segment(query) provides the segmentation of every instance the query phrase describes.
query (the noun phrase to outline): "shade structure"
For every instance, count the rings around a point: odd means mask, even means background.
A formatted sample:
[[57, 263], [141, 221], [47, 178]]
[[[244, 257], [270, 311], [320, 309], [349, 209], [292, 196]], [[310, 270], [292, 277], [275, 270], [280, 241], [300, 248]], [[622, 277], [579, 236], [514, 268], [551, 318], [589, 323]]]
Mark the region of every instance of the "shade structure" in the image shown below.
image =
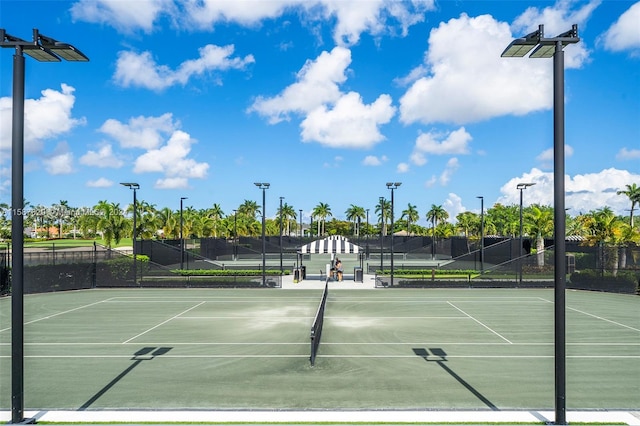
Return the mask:
[[342, 236], [331, 236], [326, 238], [314, 241], [300, 247], [300, 252], [304, 254], [314, 254], [333, 253], [338, 254], [359, 253], [363, 250], [361, 247], [348, 241], [348, 239]]

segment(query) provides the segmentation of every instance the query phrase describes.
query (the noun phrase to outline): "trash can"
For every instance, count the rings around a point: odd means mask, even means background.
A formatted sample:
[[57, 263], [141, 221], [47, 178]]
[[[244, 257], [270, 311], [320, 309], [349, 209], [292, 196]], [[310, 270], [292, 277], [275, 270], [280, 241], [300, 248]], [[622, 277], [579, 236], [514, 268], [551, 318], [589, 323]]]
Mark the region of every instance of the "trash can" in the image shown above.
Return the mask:
[[363, 281], [363, 269], [359, 267], [355, 267], [354, 270], [354, 281], [362, 283]]
[[300, 281], [300, 269], [296, 268], [294, 270], [294, 283], [296, 283]]
[[306, 279], [306, 267], [307, 266], [303, 265], [301, 267], [301, 278], [302, 280]]

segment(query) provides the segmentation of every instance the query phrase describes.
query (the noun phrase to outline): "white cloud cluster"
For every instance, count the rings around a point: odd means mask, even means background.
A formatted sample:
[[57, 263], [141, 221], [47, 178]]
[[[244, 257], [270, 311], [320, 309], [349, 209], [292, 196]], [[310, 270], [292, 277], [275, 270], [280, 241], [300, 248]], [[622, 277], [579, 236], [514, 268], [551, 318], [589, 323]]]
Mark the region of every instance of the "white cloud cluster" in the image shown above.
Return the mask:
[[639, 29], [640, 23], [640, 2], [637, 2], [621, 15], [617, 21], [599, 38], [599, 42], [608, 50], [615, 52], [628, 51], [635, 57], [640, 56], [640, 33]]
[[[408, 77], [398, 81], [414, 81], [400, 100], [400, 120], [405, 123], [443, 123], [462, 124], [478, 122], [505, 115], [520, 115], [552, 108], [552, 68], [544, 61], [532, 61], [527, 58], [500, 58], [501, 53], [513, 38], [535, 30], [540, 22], [546, 22], [545, 33], [554, 34], [570, 29], [573, 22], [580, 24], [586, 21], [600, 1], [591, 1], [576, 11], [571, 11], [572, 2], [562, 2], [542, 10], [530, 8], [517, 18], [511, 29], [507, 23], [498, 22], [490, 15], [471, 17], [464, 14], [457, 18], [442, 23], [430, 32], [428, 49], [425, 54], [424, 63], [410, 72]], [[569, 68], [578, 68], [588, 59], [588, 52], [584, 44], [566, 46], [565, 65]]]
[[[189, 157], [194, 141], [189, 134], [179, 129], [179, 123], [173, 121], [172, 114], [167, 113], [157, 117], [149, 117], [141, 116], [131, 118], [126, 124], [114, 119], [109, 119], [101, 126], [100, 131], [106, 134], [118, 142], [121, 148], [138, 149], [144, 149], [146, 152], [137, 157], [134, 163], [133, 173], [158, 173], [164, 176], [156, 181], [155, 187], [160, 189], [177, 188], [186, 188], [190, 178], [201, 179], [206, 177], [209, 167], [207, 163], [199, 162]], [[115, 155], [111, 144], [104, 143], [95, 151], [91, 150], [81, 157], [81, 163], [88, 166], [107, 167], [120, 167], [124, 164], [121, 158]], [[103, 185], [105, 181], [99, 180], [88, 185], [96, 186]]]
[[[85, 118], [74, 118], [71, 113], [75, 103], [74, 88], [62, 83], [60, 91], [49, 89], [43, 90], [39, 99], [26, 99], [24, 105], [25, 112], [24, 123], [24, 132], [25, 154], [41, 154], [46, 140], [57, 137], [68, 132], [73, 128], [85, 123]], [[11, 142], [12, 98], [3, 96], [0, 100], [0, 155], [0, 163], [11, 156], [3, 155], [10, 150]]]
[[[608, 206], [618, 215], [627, 215], [631, 204], [625, 195], [616, 195], [618, 190], [624, 189], [626, 185], [640, 182], [640, 174], [613, 168], [598, 172], [565, 177], [565, 206], [570, 209], [571, 216]], [[524, 173], [521, 177], [513, 178], [501, 187], [500, 191], [503, 195], [496, 201], [505, 205], [518, 204], [520, 191], [516, 189], [517, 184], [523, 182], [529, 182], [537, 184], [526, 189], [523, 195], [523, 204], [527, 206], [534, 203], [544, 205], [554, 205], [554, 172], [545, 172], [534, 167], [529, 173]]]
[[172, 10], [174, 3], [170, 0], [140, 0], [129, 2], [118, 0], [79, 0], [77, 3], [73, 4], [70, 11], [74, 20], [78, 20], [102, 24], [110, 25], [119, 30], [125, 32], [129, 32], [140, 29], [148, 33], [152, 31], [156, 20], [162, 13]]
[[190, 30], [195, 28], [203, 30], [213, 29], [216, 24], [236, 23], [251, 27], [259, 26], [263, 20], [278, 18], [288, 11], [295, 11], [301, 15], [301, 19], [311, 25], [319, 21], [335, 20], [333, 38], [336, 45], [352, 45], [358, 42], [362, 33], [366, 32], [376, 36], [395, 31], [406, 34], [409, 27], [424, 20], [424, 13], [435, 8], [435, 0], [414, 0], [410, 2], [399, 2], [395, 0], [374, 0], [353, 2], [330, 0], [286, 0], [252, 1], [243, 0], [229, 1], [205, 0], [200, 1], [186, 0], [140, 0], [133, 2], [124, 2], [120, 0], [80, 0], [71, 7], [72, 17], [77, 20], [110, 25], [122, 32], [133, 32], [139, 30], [150, 33], [161, 18], [166, 17], [177, 27]]
[[354, 92], [344, 93], [340, 91], [339, 85], [345, 81], [347, 68], [351, 62], [351, 51], [343, 47], [336, 47], [330, 52], [323, 52], [313, 61], [308, 61], [297, 74], [297, 81], [284, 89], [280, 94], [270, 98], [258, 97], [248, 111], [257, 113], [268, 118], [269, 122], [273, 124], [289, 118], [291, 114], [298, 114], [305, 117], [301, 124], [301, 139], [306, 142], [317, 142], [328, 147], [357, 148], [369, 148], [385, 138], [379, 131], [379, 126], [388, 123], [396, 113], [390, 95], [382, 94], [371, 104], [365, 104], [359, 94]]
[[157, 65], [150, 52], [137, 53], [129, 51], [123, 51], [119, 52], [116, 64], [116, 70], [113, 78], [116, 83], [124, 87], [141, 87], [153, 90], [160, 91], [176, 84], [186, 85], [190, 78], [215, 70], [245, 69], [247, 65], [255, 62], [253, 55], [248, 55], [243, 58], [233, 57], [234, 45], [218, 46], [209, 44], [199, 49], [200, 58], [184, 61], [175, 71], [164, 65]]

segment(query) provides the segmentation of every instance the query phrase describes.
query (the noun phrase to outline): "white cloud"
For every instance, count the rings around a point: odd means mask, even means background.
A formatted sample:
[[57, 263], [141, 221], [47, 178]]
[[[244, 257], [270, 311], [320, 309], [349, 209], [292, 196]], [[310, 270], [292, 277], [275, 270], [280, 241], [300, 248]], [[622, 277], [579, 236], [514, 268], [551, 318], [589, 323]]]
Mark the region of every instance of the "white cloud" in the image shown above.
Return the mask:
[[449, 193], [447, 198], [443, 204], [443, 208], [449, 213], [449, 221], [455, 224], [455, 219], [457, 215], [467, 210], [462, 204], [462, 199], [457, 194], [453, 193]]
[[445, 134], [433, 132], [425, 133], [420, 134], [416, 140], [414, 152], [425, 154], [441, 155], [462, 154], [470, 154], [468, 146], [472, 139], [470, 135], [463, 126], [457, 130]]
[[360, 95], [356, 92], [342, 93], [338, 85], [345, 82], [347, 68], [351, 62], [351, 51], [342, 47], [336, 47], [330, 52], [323, 52], [313, 61], [307, 61], [297, 75], [297, 81], [284, 89], [280, 94], [270, 98], [258, 97], [248, 111], [257, 113], [268, 118], [270, 124], [274, 124], [284, 120], [289, 120], [291, 114], [297, 114], [305, 117], [301, 123], [301, 137], [304, 142], [317, 142], [324, 146], [351, 148], [370, 148], [385, 138], [379, 131], [379, 126], [388, 123], [395, 114], [390, 95], [382, 94], [371, 104], [364, 104]]
[[409, 164], [402, 162], [398, 164], [396, 168], [397, 173], [405, 173], [409, 171], [410, 169], [410, 168]]
[[[86, 123], [84, 118], [77, 119], [72, 117], [72, 110], [75, 103], [74, 88], [62, 83], [60, 91], [49, 89], [43, 90], [39, 99], [25, 99], [24, 107], [25, 111], [24, 124], [24, 134], [25, 152], [29, 154], [36, 154], [42, 151], [44, 141], [65, 134], [75, 127]], [[8, 160], [9, 155], [4, 155], [4, 151], [10, 151], [11, 145], [12, 97], [2, 97], [0, 101], [0, 154], [1, 158]]]
[[73, 153], [69, 151], [69, 145], [65, 142], [60, 142], [53, 153], [42, 160], [46, 171], [50, 174], [54, 175], [69, 174], [73, 172], [73, 162], [74, 158]]
[[[554, 154], [554, 148], [549, 148], [537, 156], [536, 159], [540, 164], [543, 169], [548, 169], [553, 168]], [[574, 152], [573, 148], [569, 145], [565, 144], [564, 153], [566, 158], [570, 158]]]
[[379, 131], [379, 126], [388, 123], [395, 113], [395, 108], [391, 104], [391, 98], [387, 95], [382, 95], [373, 103], [369, 105], [363, 104], [361, 96], [353, 91], [339, 98], [334, 107], [330, 109], [325, 106], [321, 106], [310, 112], [301, 124], [302, 132], [302, 140], [306, 142], [315, 141], [324, 146], [350, 148], [370, 148], [385, 138]]
[[424, 182], [424, 184], [425, 188], [430, 188], [434, 186], [437, 182], [437, 178], [434, 174], [430, 179]]
[[440, 176], [440, 182], [442, 186], [446, 186], [449, 182], [452, 175], [458, 170], [459, 166], [460, 168], [458, 159], [454, 157], [448, 160], [444, 170]]
[[122, 32], [133, 32], [139, 30], [148, 33], [152, 32], [156, 23], [162, 18], [167, 17], [176, 27], [192, 31], [193, 29], [212, 30], [216, 24], [236, 23], [246, 27], [258, 27], [263, 20], [278, 18], [286, 12], [295, 12], [301, 16], [301, 20], [314, 30], [317, 22], [334, 21], [333, 38], [337, 45], [357, 43], [364, 32], [377, 36], [387, 33], [406, 35], [410, 26], [423, 21], [425, 12], [435, 9], [435, 0], [424, 0], [408, 2], [399, 2], [395, 0], [373, 0], [352, 2], [329, 0], [292, 0], [248, 1], [221, 1], [207, 0], [197, 1], [175, 0], [140, 0], [133, 2], [126, 2], [119, 0], [80, 0], [71, 7], [72, 17], [77, 20], [110, 25]]
[[621, 15], [617, 21], [603, 34], [600, 37], [598, 41], [603, 45], [605, 49], [615, 52], [630, 51], [633, 57], [640, 55], [640, 32], [638, 28], [640, 24], [640, 2], [637, 2]]
[[616, 159], [620, 161], [632, 160], [636, 159], [640, 159], [640, 149], [632, 149], [622, 148], [616, 155]]
[[234, 51], [234, 46], [230, 45], [221, 47], [209, 44], [199, 49], [200, 58], [183, 62], [175, 71], [164, 65], [158, 65], [149, 52], [139, 53], [123, 51], [119, 52], [114, 77], [115, 82], [124, 87], [141, 87], [158, 91], [177, 84], [185, 85], [190, 78], [215, 70], [244, 69], [247, 65], [255, 62], [253, 55], [248, 55], [243, 58], [231, 57]]
[[[557, 28], [559, 33], [571, 28], [571, 24], [584, 22], [592, 12], [598, 2], [590, 2], [574, 12], [568, 8], [575, 3], [563, 1], [543, 10], [530, 8], [516, 20], [512, 28], [488, 15], [472, 17], [463, 14], [458, 18], [444, 22], [430, 32], [428, 49], [425, 54], [424, 63], [408, 73], [415, 81], [400, 99], [400, 120], [405, 123], [448, 123], [461, 124], [477, 122], [504, 115], [523, 115], [528, 113], [552, 108], [552, 67], [545, 60], [535, 61], [524, 58], [501, 58], [500, 55], [506, 46], [516, 37], [534, 30], [540, 22], [548, 22], [545, 32], [554, 35]], [[588, 53], [583, 43], [566, 47], [565, 64], [568, 68], [579, 68], [587, 59]]]
[[134, 173], [161, 173], [166, 176], [155, 183], [157, 188], [179, 187], [184, 188], [187, 184], [187, 179], [192, 178], [203, 179], [207, 174], [209, 166], [207, 163], [199, 163], [192, 159], [187, 157], [191, 150], [191, 144], [195, 142], [191, 138], [186, 132], [177, 130], [171, 136], [165, 145], [159, 148], [150, 150], [136, 159], [134, 167]]
[[171, 113], [166, 113], [158, 117], [146, 117], [142, 116], [131, 118], [126, 125], [115, 119], [109, 119], [100, 127], [99, 131], [103, 132], [119, 142], [120, 146], [124, 148], [132, 148], [153, 149], [159, 146], [163, 140], [163, 135], [169, 135], [179, 127], [179, 123], [174, 122]]
[[297, 81], [283, 90], [279, 95], [271, 98], [258, 97], [248, 111], [257, 113], [268, 118], [270, 123], [274, 124], [284, 120], [288, 120], [291, 113], [306, 114], [323, 105], [337, 102], [342, 95], [338, 86], [346, 80], [345, 72], [351, 61], [351, 51], [341, 47], [336, 47], [330, 52], [323, 52], [313, 61], [307, 61], [297, 75]]
[[[570, 209], [569, 214], [574, 216], [580, 213], [585, 213], [607, 206], [620, 215], [629, 215], [625, 210], [630, 208], [629, 199], [623, 195], [617, 195], [616, 191], [624, 189], [625, 185], [640, 182], [640, 174], [635, 174], [625, 170], [610, 168], [599, 172], [565, 177], [565, 206]], [[520, 191], [516, 189], [517, 183], [530, 182], [537, 184], [524, 190], [523, 195], [523, 205], [527, 206], [534, 203], [553, 206], [554, 200], [554, 177], [553, 172], [544, 172], [539, 169], [533, 168], [530, 172], [509, 180], [500, 190], [503, 195], [496, 201], [505, 205], [519, 205], [519, 197]]]
[[79, 159], [80, 164], [87, 166], [90, 166], [102, 168], [118, 168], [123, 166], [124, 162], [114, 154], [111, 144], [105, 144], [98, 149], [98, 151], [89, 151]]
[[164, 10], [170, 8], [172, 4], [172, 0], [137, 0], [132, 2], [128, 2], [119, 0], [80, 0], [71, 7], [71, 14], [74, 20], [80, 20], [94, 23], [109, 24], [122, 31], [128, 32], [139, 28], [146, 32], [152, 32], [154, 22]]
[[383, 163], [389, 160], [386, 156], [383, 156], [379, 157], [372, 155], [367, 155], [362, 162], [363, 165], [368, 166], [379, 166]]
[[99, 179], [92, 181], [87, 181], [86, 184], [87, 187], [101, 188], [105, 188], [113, 186], [114, 182], [108, 179], [104, 178], [99, 178]]

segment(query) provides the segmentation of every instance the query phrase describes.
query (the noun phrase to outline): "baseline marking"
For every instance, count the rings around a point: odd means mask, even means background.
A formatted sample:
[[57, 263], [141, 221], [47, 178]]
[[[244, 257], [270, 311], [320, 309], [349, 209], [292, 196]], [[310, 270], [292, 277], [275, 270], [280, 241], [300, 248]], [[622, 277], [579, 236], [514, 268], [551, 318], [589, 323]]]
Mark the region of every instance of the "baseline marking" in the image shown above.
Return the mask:
[[514, 343], [512, 342], [503, 336], [499, 333], [494, 330], [475, 318], [464, 311], [450, 302], [446, 302], [451, 306], [459, 311], [485, 328], [505, 341], [510, 344]]
[[640, 331], [640, 329], [636, 328], [605, 318], [592, 314], [579, 310], [575, 308], [567, 307], [567, 309], [586, 315], [597, 319], [611, 323], [616, 325], [636, 331]]
[[143, 332], [121, 343], [125, 344], [161, 326], [186, 313], [200, 306], [207, 302], [203, 301], [182, 312], [160, 323], [155, 326], [150, 328]]
[[[31, 324], [58, 316], [96, 305], [102, 303], [110, 301], [112, 299], [106, 299], [101, 301], [100, 301], [89, 304], [71, 309], [53, 314], [44, 317], [29, 321], [24, 323], [25, 326]], [[4, 329], [0, 329], [0, 332], [2, 332], [12, 329], [9, 327]]]

